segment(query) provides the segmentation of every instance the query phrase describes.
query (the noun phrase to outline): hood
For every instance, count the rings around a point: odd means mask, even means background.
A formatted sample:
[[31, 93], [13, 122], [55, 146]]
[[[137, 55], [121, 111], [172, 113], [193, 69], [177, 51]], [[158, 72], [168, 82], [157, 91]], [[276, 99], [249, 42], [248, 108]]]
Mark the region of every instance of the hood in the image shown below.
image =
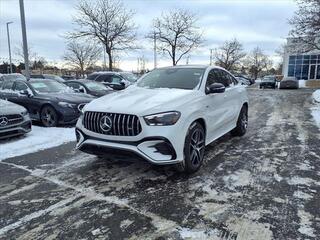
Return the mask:
[[63, 101], [65, 102], [78, 104], [81, 103], [87, 103], [93, 100], [94, 98], [94, 97], [87, 94], [77, 93], [49, 93], [47, 94], [38, 94], [37, 97], [39, 98], [57, 101]]
[[170, 89], [165, 88], [155, 89], [150, 89], [142, 88], [134, 86], [131, 86], [126, 89], [121, 91], [117, 91], [97, 99], [91, 102], [85, 106], [84, 111], [98, 111], [105, 112], [122, 113], [133, 114], [142, 116], [144, 115], [167, 111], [177, 110], [177, 106], [178, 107], [185, 103], [189, 101], [193, 101], [198, 95], [199, 91], [192, 90]]
[[5, 100], [1, 100], [0, 98], [0, 115], [18, 114], [19, 114], [27, 109], [21, 106], [10, 102]]
[[101, 97], [106, 95], [114, 91], [106, 90], [100, 90], [98, 91], [90, 91], [90, 95], [94, 96], [95, 97]]

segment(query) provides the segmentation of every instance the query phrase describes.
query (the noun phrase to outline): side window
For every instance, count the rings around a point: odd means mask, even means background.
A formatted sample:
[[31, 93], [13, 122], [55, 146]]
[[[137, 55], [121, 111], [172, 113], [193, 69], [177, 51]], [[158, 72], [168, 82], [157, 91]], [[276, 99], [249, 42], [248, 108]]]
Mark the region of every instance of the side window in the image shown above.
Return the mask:
[[113, 75], [112, 78], [112, 79], [111, 83], [114, 84], [120, 84], [120, 83], [122, 79], [121, 77]]
[[218, 77], [217, 73], [215, 69], [212, 69], [209, 73], [207, 78], [206, 87], [208, 87], [212, 84], [216, 82], [219, 82], [219, 78], [218, 80], [219, 76]]
[[79, 89], [80, 87], [80, 85], [76, 83], [68, 83], [67, 85], [73, 89]]
[[224, 73], [227, 75], [230, 82], [230, 85], [233, 86], [237, 85], [238, 83], [238, 81], [230, 74], [226, 72]]
[[24, 83], [20, 82], [16, 82], [15, 85], [15, 91], [19, 91], [28, 90], [28, 86]]
[[11, 81], [7, 81], [3, 83], [2, 89], [14, 90], [13, 89], [13, 83], [15, 82]]
[[111, 82], [111, 76], [109, 75], [99, 75], [101, 76], [97, 77], [95, 81], [102, 82]]
[[217, 71], [219, 72], [220, 76], [220, 83], [222, 83], [226, 88], [230, 86], [231, 80], [226, 72], [222, 70], [218, 69]]

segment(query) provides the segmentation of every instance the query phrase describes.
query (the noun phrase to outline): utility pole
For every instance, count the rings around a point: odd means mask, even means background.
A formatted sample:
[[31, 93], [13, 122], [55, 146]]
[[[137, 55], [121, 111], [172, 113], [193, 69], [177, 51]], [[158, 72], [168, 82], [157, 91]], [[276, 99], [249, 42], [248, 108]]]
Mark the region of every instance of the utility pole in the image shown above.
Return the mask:
[[9, 28], [9, 24], [13, 23], [12, 20], [11, 22], [7, 22], [6, 24], [7, 30], [8, 46], [9, 52], [9, 57], [10, 69], [10, 73], [11, 73], [13, 72], [12, 67], [12, 62], [11, 53], [10, 38]]
[[154, 68], [157, 68], [157, 59], [156, 44], [156, 33], [154, 30]]
[[25, 75], [28, 81], [30, 78], [29, 66], [28, 49], [27, 41], [26, 28], [25, 19], [24, 4], [23, 0], [19, 0], [20, 9], [21, 25], [22, 31], [23, 47], [24, 57], [25, 71]]
[[214, 64], [213, 63], [213, 49], [210, 49], [210, 65]]
[[189, 60], [190, 56], [189, 54], [186, 59], [186, 65], [190, 64], [189, 63]]

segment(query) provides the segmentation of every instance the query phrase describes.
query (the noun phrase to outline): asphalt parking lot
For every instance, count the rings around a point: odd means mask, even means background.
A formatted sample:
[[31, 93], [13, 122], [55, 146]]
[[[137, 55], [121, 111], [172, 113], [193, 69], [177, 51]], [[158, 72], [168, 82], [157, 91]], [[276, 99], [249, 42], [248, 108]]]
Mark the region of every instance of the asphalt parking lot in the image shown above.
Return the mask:
[[320, 132], [312, 118], [310, 111], [312, 90], [259, 90], [254, 88], [249, 90], [250, 101], [248, 134], [241, 138], [236, 138], [226, 135], [206, 148], [205, 164], [199, 172], [190, 176], [175, 173], [170, 167], [153, 166], [147, 163], [134, 161], [124, 162], [117, 159], [100, 159], [74, 150], [74, 142], [39, 152], [4, 160], [0, 164], [0, 239], [7, 239], [242, 239], [320, 239]]

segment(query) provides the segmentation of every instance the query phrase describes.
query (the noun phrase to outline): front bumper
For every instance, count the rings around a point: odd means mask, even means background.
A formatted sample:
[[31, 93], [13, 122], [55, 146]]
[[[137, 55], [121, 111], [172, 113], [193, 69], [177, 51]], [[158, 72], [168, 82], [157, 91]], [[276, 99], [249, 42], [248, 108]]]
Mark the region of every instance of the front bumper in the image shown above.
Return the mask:
[[28, 115], [26, 117], [25, 115], [23, 121], [17, 124], [11, 125], [6, 127], [0, 128], [0, 139], [4, 139], [8, 138], [25, 134], [31, 131], [32, 127], [32, 124], [30, 119]]
[[58, 105], [57, 104], [56, 109], [60, 117], [59, 120], [59, 124], [75, 124], [80, 116], [80, 110], [79, 112], [78, 108], [62, 107]]
[[90, 131], [82, 126], [82, 120], [81, 116], [77, 123], [76, 129], [77, 143], [76, 148], [84, 152], [97, 155], [107, 155], [112, 156], [116, 155], [121, 156], [134, 156], [141, 159], [141, 158], [151, 163], [160, 165], [169, 164], [175, 164], [183, 161], [184, 156], [183, 152], [185, 137], [185, 133], [180, 129], [184, 129], [178, 123], [172, 126], [148, 126], [141, 118], [142, 132], [136, 136], [115, 136], [100, 134]]

